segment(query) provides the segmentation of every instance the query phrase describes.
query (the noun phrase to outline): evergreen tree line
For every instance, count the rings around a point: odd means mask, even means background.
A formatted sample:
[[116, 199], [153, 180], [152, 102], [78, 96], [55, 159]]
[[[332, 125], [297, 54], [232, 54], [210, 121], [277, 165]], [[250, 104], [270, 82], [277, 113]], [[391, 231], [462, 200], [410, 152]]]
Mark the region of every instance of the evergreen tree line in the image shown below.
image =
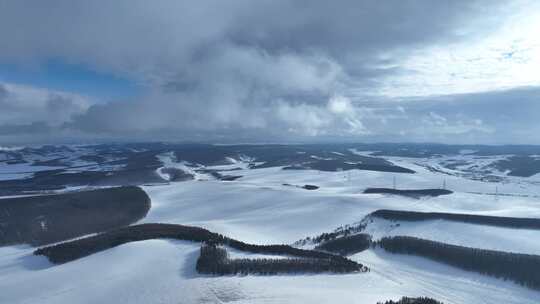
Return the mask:
[[468, 214], [445, 213], [431, 212], [416, 212], [410, 211], [388, 210], [381, 209], [371, 213], [371, 216], [381, 218], [388, 220], [400, 221], [414, 221], [437, 220], [441, 219], [445, 220], [469, 223], [474, 224], [479, 224], [502, 227], [511, 228], [536, 229], [540, 229], [540, 219], [534, 218], [501, 217], [497, 216], [488, 216]]
[[473, 248], [447, 244], [413, 237], [399, 236], [394, 237], [386, 237], [377, 242], [377, 245], [392, 253], [396, 253], [417, 255], [425, 257], [457, 267], [462, 269], [513, 281], [521, 285], [531, 288], [540, 289], [540, 256], [536, 255], [522, 254]]
[[292, 258], [272, 259], [262, 258], [252, 259], [246, 258], [234, 259], [230, 259], [225, 249], [215, 244], [210, 244], [204, 243], [201, 247], [200, 254], [196, 265], [196, 269], [199, 273], [223, 275], [234, 274], [232, 275], [241, 274], [245, 275], [250, 274], [257, 274], [270, 275], [282, 273], [320, 273], [324, 272], [345, 273], [364, 271], [368, 271], [368, 268], [355, 263], [346, 262], [342, 260], [323, 258]]
[[412, 298], [408, 297], [404, 297], [397, 301], [389, 300], [384, 302], [379, 302], [376, 304], [444, 304], [431, 298], [425, 297]]
[[37, 196], [9, 198], [3, 199], [0, 205], [0, 246], [11, 245], [25, 243], [36, 247], [89, 234], [108, 230], [125, 226], [135, 222], [146, 216], [151, 206], [150, 198], [141, 188], [133, 186], [120, 187]]
[[309, 237], [295, 242], [295, 244], [301, 246], [310, 243], [319, 244], [331, 241], [342, 237], [346, 237], [353, 234], [363, 231], [367, 225], [363, 222], [360, 223], [355, 225], [349, 225], [341, 226], [336, 229], [332, 232], [328, 233], [323, 233], [317, 236]]
[[413, 198], [417, 198], [417, 199], [422, 197], [427, 196], [435, 197], [443, 195], [448, 195], [453, 193], [452, 191], [445, 189], [409, 189], [411, 190], [405, 189], [381, 188], [366, 188], [363, 193], [370, 194], [389, 194], [400, 195]]
[[495, 216], [488, 216], [468, 214], [429, 212], [421, 212], [381, 209], [373, 212], [357, 224], [341, 226], [334, 230], [333, 232], [323, 233], [317, 236], [309, 237], [295, 242], [295, 245], [301, 246], [307, 244], [323, 244], [340, 238], [349, 236], [363, 231], [366, 227], [366, 223], [374, 217], [380, 218], [393, 221], [408, 221], [445, 220], [468, 223], [502, 227], [509, 228], [536, 229], [540, 229], [540, 219], [534, 218], [501, 217]]
[[317, 250], [322, 250], [328, 252], [335, 253], [344, 256], [354, 254], [365, 250], [369, 248], [371, 244], [371, 236], [367, 234], [357, 234], [355, 235], [347, 236], [327, 241], [314, 248]]
[[352, 268], [357, 267], [363, 267], [362, 265], [339, 255], [312, 250], [308, 250], [295, 248], [288, 245], [257, 245], [245, 243], [198, 227], [170, 224], [149, 223], [120, 228], [88, 237], [40, 248], [33, 252], [36, 255], [45, 255], [52, 263], [59, 264], [69, 262], [92, 254], [98, 252], [130, 242], [161, 238], [183, 240], [198, 242], [207, 242], [215, 244], [224, 245], [243, 251], [266, 254], [287, 255], [305, 258], [324, 259], [330, 260], [334, 263], [345, 264]]
[[140, 224], [112, 230], [87, 237], [40, 248], [34, 251], [34, 255], [45, 255], [52, 263], [59, 264], [72, 261], [92, 254], [130, 242], [161, 238], [185, 240], [200, 242], [216, 237], [216, 235], [205, 229], [194, 227], [170, 224]]

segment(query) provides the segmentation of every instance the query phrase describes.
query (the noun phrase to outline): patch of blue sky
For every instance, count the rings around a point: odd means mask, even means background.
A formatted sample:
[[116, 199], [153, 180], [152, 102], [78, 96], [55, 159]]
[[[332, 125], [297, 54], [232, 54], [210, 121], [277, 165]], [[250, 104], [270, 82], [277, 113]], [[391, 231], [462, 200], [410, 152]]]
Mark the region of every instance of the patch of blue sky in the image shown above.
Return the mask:
[[50, 60], [45, 64], [35, 67], [22, 66], [14, 64], [0, 64], [0, 81], [56, 90], [69, 92], [94, 97], [99, 100], [108, 101], [119, 99], [126, 99], [138, 95], [142, 88], [134, 81], [111, 74], [96, 71], [83, 65], [68, 64], [58, 60]]

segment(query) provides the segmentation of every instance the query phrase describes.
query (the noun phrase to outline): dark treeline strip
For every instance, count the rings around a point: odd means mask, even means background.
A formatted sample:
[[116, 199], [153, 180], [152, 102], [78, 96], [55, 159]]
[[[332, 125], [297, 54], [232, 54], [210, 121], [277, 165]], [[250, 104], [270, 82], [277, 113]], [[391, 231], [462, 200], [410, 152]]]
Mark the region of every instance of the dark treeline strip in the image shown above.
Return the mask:
[[369, 248], [371, 244], [371, 236], [367, 234], [357, 234], [355, 235], [347, 236], [327, 241], [319, 245], [314, 249], [321, 250], [342, 255], [342, 256], [354, 254], [365, 250]]
[[281, 185], [286, 186], [287, 186], [299, 188], [307, 190], [315, 190], [319, 189], [319, 186], [307, 184], [302, 186], [290, 184], [288, 183], [284, 183]]
[[431, 298], [423, 297], [415, 298], [405, 297], [404, 297], [397, 301], [390, 300], [383, 303], [384, 302], [379, 302], [376, 304], [444, 304]]
[[229, 175], [223, 174], [215, 170], [209, 169], [200, 169], [195, 171], [203, 173], [208, 173], [215, 178], [222, 181], [235, 181], [235, 180], [240, 178], [244, 176], [238, 175]]
[[120, 187], [37, 196], [2, 199], [0, 206], [0, 246], [24, 243], [36, 246], [52, 243], [93, 233], [105, 231], [129, 225], [145, 217], [151, 205], [150, 198], [141, 188], [133, 186]]
[[202, 242], [216, 237], [217, 236], [207, 230], [196, 227], [185, 226], [170, 224], [141, 224], [139, 225], [129, 226], [109, 231], [92, 236], [79, 239], [37, 249], [33, 254], [46, 256], [53, 263], [58, 264], [68, 262], [117, 246], [130, 242], [161, 238], [175, 239]]
[[320, 273], [324, 272], [345, 273], [367, 271], [367, 267], [355, 263], [343, 262], [346, 260], [340, 260], [324, 258], [294, 258], [272, 259], [261, 258], [255, 259], [242, 258], [240, 259], [229, 259], [226, 250], [213, 244], [203, 244], [201, 247], [200, 256], [197, 261], [196, 269], [199, 273], [223, 275], [232, 274], [260, 274], [269, 275], [283, 273]]
[[362, 222], [355, 225], [350, 225], [342, 226], [338, 227], [335, 231], [327, 233], [323, 233], [317, 236], [309, 237], [300, 240], [295, 242], [295, 245], [300, 246], [310, 243], [315, 244], [319, 244], [331, 241], [342, 237], [346, 237], [362, 231], [366, 228], [366, 224]]
[[415, 221], [438, 220], [446, 220], [467, 223], [493, 226], [509, 228], [532, 229], [540, 229], [540, 219], [534, 218], [524, 218], [508, 217], [488, 216], [467, 214], [449, 213], [427, 212], [404, 211], [383, 209], [373, 212], [363, 220], [357, 224], [353, 225], [347, 225], [339, 227], [334, 232], [323, 233], [317, 236], [305, 238], [294, 243], [300, 246], [310, 243], [319, 244], [358, 233], [363, 231], [366, 227], [368, 221], [374, 217], [380, 218], [393, 221]]
[[163, 238], [170, 239], [185, 240], [199, 242], [210, 242], [216, 244], [223, 244], [239, 250], [255, 253], [285, 255], [307, 258], [328, 259], [345, 264], [356, 265], [362, 266], [362, 265], [340, 256], [323, 252], [295, 248], [288, 245], [259, 245], [249, 244], [214, 233], [202, 228], [172, 224], [157, 224], [143, 224], [125, 227], [113, 230], [96, 235], [50, 246], [41, 248], [35, 251], [34, 254], [46, 256], [53, 263], [58, 264], [71, 261], [129, 242]]
[[380, 188], [368, 188], [362, 193], [371, 194], [391, 194], [405, 196], [415, 198], [420, 198], [426, 196], [436, 197], [438, 196], [452, 194], [453, 192], [449, 190], [443, 189], [414, 189], [410, 190], [404, 189]]
[[421, 256], [466, 270], [505, 279], [511, 280], [521, 285], [531, 288], [540, 289], [540, 256], [536, 255], [521, 254], [473, 248], [447, 244], [418, 238], [402, 236], [386, 237], [377, 242], [379, 246], [392, 253], [409, 254]]
[[497, 216], [487, 216], [467, 214], [446, 213], [428, 212], [430, 213], [422, 212], [405, 211], [391, 210], [377, 210], [370, 215], [388, 220], [403, 221], [418, 221], [442, 219], [451, 221], [455, 221], [468, 223], [494, 226], [511, 228], [540, 229], [540, 219], [534, 218], [499, 217]]
[[[314, 170], [331, 172], [352, 170], [353, 169], [369, 171], [415, 174], [416, 172], [410, 169], [398, 166], [381, 159], [374, 160], [377, 162], [372, 164], [366, 163], [351, 163], [352, 159], [329, 159], [313, 160], [310, 156], [308, 159], [293, 162], [288, 165], [283, 167], [284, 170]], [[277, 166], [279, 165], [275, 163], [265, 164], [257, 166], [253, 166], [252, 168]], [[369, 159], [368, 161], [373, 161], [373, 158], [366, 157], [364, 160]]]

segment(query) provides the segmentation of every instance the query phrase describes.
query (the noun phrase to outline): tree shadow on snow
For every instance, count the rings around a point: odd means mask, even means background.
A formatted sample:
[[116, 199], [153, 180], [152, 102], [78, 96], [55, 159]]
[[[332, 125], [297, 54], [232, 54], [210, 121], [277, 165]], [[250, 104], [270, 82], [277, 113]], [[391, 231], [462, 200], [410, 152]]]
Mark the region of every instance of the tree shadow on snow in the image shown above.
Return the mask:
[[[196, 266], [197, 260], [199, 256], [200, 251], [198, 247], [196, 250], [192, 250], [190, 253], [185, 256], [185, 258], [183, 266], [180, 270], [180, 273], [181, 277], [188, 279], [192, 279], [200, 277], [203, 277], [196, 270]], [[170, 240], [175, 244], [181, 243], [185, 244], [185, 241], [176, 241]]]

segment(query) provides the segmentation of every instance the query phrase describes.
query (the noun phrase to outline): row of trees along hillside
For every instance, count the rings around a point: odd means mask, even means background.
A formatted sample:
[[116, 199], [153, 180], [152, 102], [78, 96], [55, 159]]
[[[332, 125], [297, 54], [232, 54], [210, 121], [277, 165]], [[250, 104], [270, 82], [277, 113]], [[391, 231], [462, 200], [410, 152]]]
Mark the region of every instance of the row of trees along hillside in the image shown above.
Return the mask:
[[330, 260], [334, 263], [342, 264], [352, 268], [357, 267], [363, 267], [358, 263], [341, 256], [329, 253], [312, 250], [299, 249], [288, 245], [258, 245], [246, 243], [226, 237], [220, 234], [214, 233], [202, 228], [196, 227], [173, 224], [155, 224], [149, 223], [120, 228], [88, 237], [40, 248], [35, 251], [34, 254], [46, 256], [52, 262], [56, 264], [64, 263], [78, 259], [89, 255], [98, 252], [130, 242], [154, 239], [171, 239], [184, 240], [198, 242], [207, 242], [215, 244], [225, 245], [238, 250], [256, 253], [281, 255], [285, 255], [305, 258], [324, 259]]
[[316, 250], [322, 250], [328, 252], [335, 253], [344, 256], [353, 254], [364, 251], [370, 247], [371, 243], [371, 236], [367, 234], [357, 234], [353, 235], [347, 236], [329, 240], [315, 247]]
[[376, 304], [444, 304], [431, 298], [424, 297], [412, 298], [408, 297], [404, 297], [397, 301], [389, 300], [384, 302], [379, 302]]
[[447, 244], [413, 237], [401, 236], [394, 237], [386, 237], [377, 242], [377, 245], [392, 253], [409, 254], [426, 257], [441, 262], [466, 270], [505, 279], [511, 280], [521, 285], [535, 289], [540, 289], [540, 256], [536, 255], [522, 254], [473, 248]]
[[258, 274], [269, 275], [283, 273], [320, 273], [324, 272], [341, 273], [349, 273], [353, 272], [368, 271], [367, 267], [341, 260], [322, 258], [278, 258], [270, 259], [264, 258], [250, 259], [246, 258], [232, 259], [229, 258], [226, 249], [215, 244], [210, 244], [206, 243], [201, 245], [200, 256], [197, 261], [196, 269], [199, 273], [223, 275], [232, 274]]
[[534, 229], [540, 229], [540, 219], [536, 218], [526, 218], [508, 217], [490, 216], [467, 214], [450, 213], [428, 212], [405, 211], [397, 210], [388, 210], [382, 209], [371, 213], [371, 216], [381, 218], [388, 220], [401, 221], [414, 221], [437, 220], [445, 220], [469, 223], [511, 228]]

